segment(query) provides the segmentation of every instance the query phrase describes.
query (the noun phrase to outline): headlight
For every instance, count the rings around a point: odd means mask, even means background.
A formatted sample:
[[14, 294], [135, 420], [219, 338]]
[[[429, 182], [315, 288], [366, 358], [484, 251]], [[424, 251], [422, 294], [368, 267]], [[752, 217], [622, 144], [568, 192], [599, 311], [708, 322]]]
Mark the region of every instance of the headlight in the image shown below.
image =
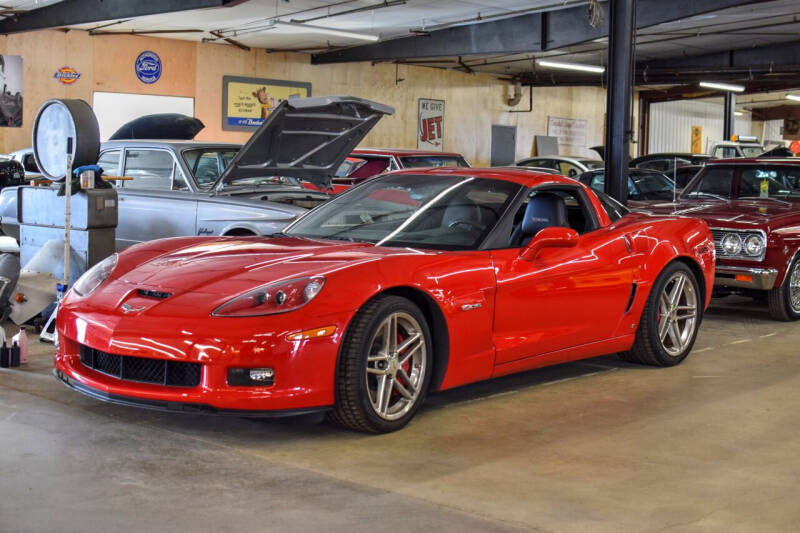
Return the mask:
[[721, 247], [723, 252], [727, 255], [738, 255], [742, 250], [742, 240], [740, 236], [736, 234], [732, 233], [727, 233], [723, 238], [721, 242]]
[[764, 242], [762, 236], [757, 234], [750, 234], [744, 241], [743, 248], [745, 253], [749, 256], [754, 256], [756, 257], [761, 255], [763, 251], [764, 247]]
[[321, 276], [314, 276], [283, 281], [263, 286], [240, 295], [227, 302], [213, 311], [211, 316], [230, 317], [243, 317], [267, 315], [289, 312], [301, 308], [315, 298], [323, 288], [326, 279]]
[[87, 296], [91, 293], [108, 278], [116, 266], [118, 258], [116, 253], [96, 264], [88, 270], [77, 280], [72, 289], [77, 294], [83, 297]]

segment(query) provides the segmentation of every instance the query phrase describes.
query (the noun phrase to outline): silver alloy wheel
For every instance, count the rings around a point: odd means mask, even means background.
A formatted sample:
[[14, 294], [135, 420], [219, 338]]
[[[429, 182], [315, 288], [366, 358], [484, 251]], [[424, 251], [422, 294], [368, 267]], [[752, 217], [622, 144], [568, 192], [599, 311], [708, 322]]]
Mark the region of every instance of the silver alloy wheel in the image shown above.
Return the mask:
[[405, 415], [415, 404], [420, 395], [426, 372], [427, 350], [425, 337], [421, 326], [413, 316], [404, 312], [395, 312], [386, 317], [376, 330], [369, 344], [365, 376], [367, 393], [374, 412], [380, 417], [389, 421], [398, 419]]
[[800, 313], [800, 260], [795, 262], [790, 275], [789, 282], [789, 302], [792, 309], [795, 313]]
[[697, 326], [698, 306], [698, 299], [692, 282], [686, 272], [678, 271], [666, 282], [659, 300], [658, 333], [661, 344], [665, 351], [671, 356], [676, 357], [681, 355], [691, 341]]

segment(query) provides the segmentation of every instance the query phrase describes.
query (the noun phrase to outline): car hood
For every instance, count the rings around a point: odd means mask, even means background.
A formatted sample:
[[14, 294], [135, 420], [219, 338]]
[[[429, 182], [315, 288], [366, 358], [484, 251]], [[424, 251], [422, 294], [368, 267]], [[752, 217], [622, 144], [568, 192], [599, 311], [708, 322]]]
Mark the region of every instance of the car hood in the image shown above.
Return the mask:
[[368, 243], [358, 243], [316, 240], [287, 237], [267, 239], [257, 237], [236, 239], [226, 238], [204, 240], [178, 248], [153, 258], [118, 276], [119, 281], [161, 291], [166, 291], [176, 295], [192, 291], [206, 294], [231, 296], [268, 283], [305, 276], [321, 275], [366, 262], [375, 261], [390, 255], [408, 253], [406, 249], [378, 247]]
[[707, 202], [687, 201], [683, 200], [676, 203], [653, 203], [643, 206], [645, 210], [657, 214], [674, 214], [703, 219], [712, 227], [727, 224], [760, 226], [767, 224], [781, 218], [796, 215], [799, 207], [797, 202], [785, 203], [767, 200], [743, 200]]
[[347, 96], [288, 99], [280, 103], [237, 154], [223, 172], [215, 185], [215, 189], [221, 189], [226, 183], [238, 178], [266, 176], [283, 176], [301, 178], [322, 187], [327, 185], [345, 159], [384, 115], [393, 114], [394, 108], [368, 100]]

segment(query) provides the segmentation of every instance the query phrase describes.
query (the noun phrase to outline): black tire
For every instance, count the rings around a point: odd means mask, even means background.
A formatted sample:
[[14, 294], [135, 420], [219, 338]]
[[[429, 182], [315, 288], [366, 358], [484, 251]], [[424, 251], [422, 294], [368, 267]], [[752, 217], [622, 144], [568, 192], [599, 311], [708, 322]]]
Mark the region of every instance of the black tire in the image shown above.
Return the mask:
[[[685, 264], [678, 260], [667, 265], [657, 278], [651, 290], [641, 317], [632, 348], [628, 351], [620, 353], [621, 358], [630, 362], [664, 367], [677, 365], [689, 354], [694, 344], [702, 317], [703, 309], [703, 295], [700, 291], [698, 282], [692, 270]], [[667, 285], [679, 271], [685, 274], [692, 285], [692, 289], [696, 297], [696, 317], [693, 330], [684, 349], [677, 354], [670, 354], [665, 347], [658, 335], [659, 327], [660, 299]]]
[[[363, 306], [357, 313], [349, 326], [342, 343], [337, 364], [334, 409], [327, 414], [328, 421], [336, 425], [357, 431], [369, 433], [388, 433], [402, 428], [411, 420], [425, 399], [432, 372], [432, 344], [430, 330], [424, 316], [417, 306], [405, 298], [392, 295], [383, 295], [375, 298]], [[404, 313], [411, 316], [418, 323], [425, 344], [424, 363], [424, 372], [420, 378], [419, 391], [413, 404], [404, 415], [395, 420], [388, 420], [378, 415], [372, 404], [367, 387], [367, 358], [374, 336], [378, 334], [378, 329], [388, 317], [396, 313]]]
[[778, 287], [772, 289], [767, 292], [767, 298], [770, 315], [773, 319], [781, 321], [795, 321], [800, 319], [800, 311], [796, 311], [791, 304], [791, 281], [792, 273], [800, 269], [800, 255], [793, 260], [788, 269], [782, 284]]

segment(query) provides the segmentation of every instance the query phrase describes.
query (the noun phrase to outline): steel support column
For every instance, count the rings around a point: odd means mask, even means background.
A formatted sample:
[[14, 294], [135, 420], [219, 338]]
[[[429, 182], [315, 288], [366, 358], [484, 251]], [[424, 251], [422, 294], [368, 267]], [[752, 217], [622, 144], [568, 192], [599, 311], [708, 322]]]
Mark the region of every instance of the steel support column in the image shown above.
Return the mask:
[[633, 131], [631, 113], [632, 91], [635, 53], [634, 48], [635, 15], [634, 0], [610, 0], [608, 8], [609, 12], [609, 50], [605, 145], [606, 149], [605, 170], [605, 191], [625, 205], [627, 201], [627, 182], [629, 159], [629, 146]]
[[736, 98], [734, 93], [730, 92], [724, 92], [724, 106], [723, 129], [723, 139], [729, 141], [734, 132]]

